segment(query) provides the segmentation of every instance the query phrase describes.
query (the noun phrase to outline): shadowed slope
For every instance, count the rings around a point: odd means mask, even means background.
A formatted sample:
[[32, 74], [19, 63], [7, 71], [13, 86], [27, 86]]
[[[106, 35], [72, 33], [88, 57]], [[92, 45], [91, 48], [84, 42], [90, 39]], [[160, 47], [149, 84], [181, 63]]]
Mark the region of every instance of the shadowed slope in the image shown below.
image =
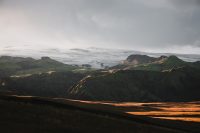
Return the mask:
[[164, 72], [146, 71], [138, 71], [134, 70], [124, 71], [119, 71], [117, 72], [99, 76], [91, 76], [80, 82], [69, 91], [68, 93], [71, 98], [80, 99], [94, 100], [113, 101], [137, 101], [141, 102], [154, 101], [196, 101], [200, 100], [200, 95], [199, 97], [200, 89], [200, 82], [199, 84], [200, 76], [200, 70], [192, 67], [184, 67], [182, 68], [174, 69], [171, 71]]

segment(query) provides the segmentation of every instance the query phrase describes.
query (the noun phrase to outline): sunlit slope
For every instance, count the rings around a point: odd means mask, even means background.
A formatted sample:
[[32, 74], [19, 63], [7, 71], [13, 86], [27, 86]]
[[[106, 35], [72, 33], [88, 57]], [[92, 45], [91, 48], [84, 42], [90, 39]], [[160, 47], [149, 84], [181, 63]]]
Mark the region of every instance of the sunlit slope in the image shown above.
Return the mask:
[[[101, 108], [105, 110], [121, 111], [122, 112], [133, 115], [141, 116], [145, 116], [153, 118], [164, 119], [174, 120], [185, 121], [196, 122], [200, 124], [200, 102], [196, 101], [197, 102], [123, 102], [103, 101], [89, 101], [77, 100], [73, 100], [74, 102], [79, 104], [81, 106], [86, 107], [84, 106], [91, 108]], [[82, 104], [79, 103], [84, 103]]]
[[24, 97], [20, 97], [0, 96], [0, 103], [1, 107], [0, 114], [1, 121], [0, 124], [1, 132], [18, 132], [23, 133], [30, 132], [28, 133], [37, 132], [46, 132], [50, 133], [59, 132], [65, 132], [76, 133], [83, 132], [108, 133], [112, 132], [119, 133], [133, 133], [131, 132], [140, 133], [153, 133], [157, 132], [168, 133], [185, 133], [189, 132], [194, 133], [199, 131], [198, 124], [189, 122], [178, 122], [147, 118], [146, 117], [129, 115], [118, 111], [111, 108], [114, 106], [108, 105], [111, 107], [110, 110], [105, 110], [104, 105], [98, 104], [92, 107], [87, 104], [79, 102], [75, 102], [67, 100], [61, 99], [48, 99], [28, 96]]

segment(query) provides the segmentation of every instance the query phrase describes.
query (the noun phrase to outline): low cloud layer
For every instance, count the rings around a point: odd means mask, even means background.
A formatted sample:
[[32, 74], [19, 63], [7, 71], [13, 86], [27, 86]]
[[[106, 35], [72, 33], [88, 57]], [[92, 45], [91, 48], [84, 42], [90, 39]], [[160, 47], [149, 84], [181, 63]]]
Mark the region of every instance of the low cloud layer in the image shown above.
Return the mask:
[[[176, 52], [187, 53], [200, 53], [200, 0], [119, 0], [0, 0], [0, 47], [27, 45], [45, 47], [64, 47], [68, 48], [79, 47], [95, 47], [118, 48], [158, 52], [169, 52], [172, 50]], [[189, 47], [190, 51], [186, 51]]]

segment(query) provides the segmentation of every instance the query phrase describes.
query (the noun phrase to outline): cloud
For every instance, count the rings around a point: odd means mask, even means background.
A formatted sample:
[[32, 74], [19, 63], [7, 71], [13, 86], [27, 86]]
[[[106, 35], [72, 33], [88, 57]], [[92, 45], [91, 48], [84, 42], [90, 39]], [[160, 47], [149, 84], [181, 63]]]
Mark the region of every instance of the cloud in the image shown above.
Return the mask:
[[196, 46], [195, 42], [199, 41], [200, 35], [200, 15], [199, 0], [132, 0], [72, 0], [12, 0], [0, 0], [0, 46], [4, 44], [6, 46], [9, 41], [16, 45], [20, 45], [20, 43], [27, 43], [31, 45], [35, 44], [51, 47], [49, 46], [62, 47], [84, 47], [93, 46], [95, 47], [128, 48], [139, 50], [160, 49], [169, 48], [174, 46], [181, 47], [190, 45], [191, 47]]
[[200, 6], [200, 1], [198, 0], [188, 0], [190, 1], [186, 0], [169, 0], [171, 3], [179, 7], [184, 6], [182, 7], [195, 6]]
[[200, 47], [200, 39], [194, 42], [194, 46], [199, 47]]

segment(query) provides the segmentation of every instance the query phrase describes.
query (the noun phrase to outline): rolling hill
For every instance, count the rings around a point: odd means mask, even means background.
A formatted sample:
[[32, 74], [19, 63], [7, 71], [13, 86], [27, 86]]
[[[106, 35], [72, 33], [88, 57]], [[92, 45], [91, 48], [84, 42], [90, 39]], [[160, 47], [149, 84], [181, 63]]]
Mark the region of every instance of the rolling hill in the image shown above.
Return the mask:
[[38, 74], [34, 74], [26, 76], [7, 77], [3, 78], [0, 79], [0, 92], [12, 92], [13, 94], [24, 95], [40, 96], [47, 97], [66, 97], [66, 93], [69, 88], [78, 82], [87, 75], [80, 73], [69, 72], [65, 71], [67, 72], [54, 72], [50, 73], [50, 72]]
[[64, 64], [55, 60], [52, 59], [48, 57], [42, 57], [42, 58], [37, 60], [32, 58], [15, 57], [7, 56], [1, 56], [0, 59], [0, 77], [4, 77], [14, 75], [19, 75], [34, 74], [46, 72], [51, 71], [71, 71], [76, 69], [80, 69], [80, 67]]

